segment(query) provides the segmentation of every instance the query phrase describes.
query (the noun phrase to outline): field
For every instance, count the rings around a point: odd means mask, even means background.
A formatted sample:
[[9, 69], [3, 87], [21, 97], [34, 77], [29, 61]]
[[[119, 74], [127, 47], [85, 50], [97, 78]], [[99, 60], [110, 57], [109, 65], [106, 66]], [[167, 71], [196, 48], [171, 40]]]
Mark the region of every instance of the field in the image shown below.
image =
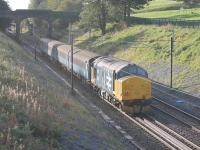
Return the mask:
[[120, 136], [117, 131], [107, 126], [102, 118], [90, 112], [90, 111], [86, 106], [82, 104], [82, 100], [78, 95], [72, 96], [70, 93], [70, 88], [61, 80], [56, 76], [39, 61], [35, 61], [32, 55], [26, 51], [16, 43], [2, 33], [0, 33], [0, 59], [1, 63], [0, 68], [0, 128], [0, 149], [6, 150], [9, 149], [31, 150], [40, 149], [79, 149], [83, 148], [88, 149], [92, 149], [97, 146], [101, 149], [127, 149], [124, 143], [120, 142]]
[[144, 7], [144, 9], [138, 10], [137, 9], [133, 15], [134, 16], [144, 18], [159, 18], [172, 19], [176, 19], [193, 20], [199, 20], [200, 18], [200, 6], [199, 4], [187, 5], [182, 2], [178, 1], [168, 0], [154, 0]]

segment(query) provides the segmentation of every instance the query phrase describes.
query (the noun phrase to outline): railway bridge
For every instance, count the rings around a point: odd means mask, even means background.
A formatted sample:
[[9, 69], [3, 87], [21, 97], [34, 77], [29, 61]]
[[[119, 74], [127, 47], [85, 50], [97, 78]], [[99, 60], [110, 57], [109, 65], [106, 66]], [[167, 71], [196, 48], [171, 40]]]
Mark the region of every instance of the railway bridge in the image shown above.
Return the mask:
[[44, 10], [26, 9], [19, 9], [15, 11], [0, 11], [0, 17], [10, 18], [12, 20], [16, 23], [16, 37], [19, 38], [20, 34], [20, 25], [23, 20], [29, 18], [38, 18], [44, 20], [48, 23], [48, 36], [51, 37], [52, 33], [53, 25], [53, 21], [56, 19], [60, 19], [65, 20], [70, 23], [74, 22], [74, 21], [78, 20], [78, 13], [74, 12], [55, 11], [48, 10]]

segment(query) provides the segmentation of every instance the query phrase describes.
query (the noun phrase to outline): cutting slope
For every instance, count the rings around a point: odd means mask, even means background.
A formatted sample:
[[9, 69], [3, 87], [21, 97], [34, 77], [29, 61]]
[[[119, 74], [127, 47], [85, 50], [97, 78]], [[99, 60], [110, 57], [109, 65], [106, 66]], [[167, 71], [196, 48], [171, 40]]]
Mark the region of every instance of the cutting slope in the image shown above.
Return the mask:
[[90, 38], [88, 33], [78, 37], [77, 46], [91, 50], [104, 55], [112, 55], [116, 57], [130, 61], [134, 63], [138, 64], [148, 70], [150, 77], [166, 84], [169, 84], [170, 74], [170, 39], [173, 30], [174, 32], [174, 39], [175, 37], [173, 58], [174, 62], [174, 87], [176, 87], [194, 93], [199, 94], [200, 88], [199, 78], [200, 62], [200, 53], [199, 49], [200, 45], [199, 38], [200, 40], [200, 32], [198, 28], [195, 29], [191, 28], [182, 28], [177, 26], [165, 25], [167, 26], [144, 25], [134, 25], [119, 31], [111, 32], [105, 35], [106, 36], [99, 37], [96, 31], [91, 34], [94, 35]]
[[106, 125], [105, 121], [101, 117], [90, 112], [86, 105], [82, 103], [82, 99], [77, 95], [71, 96], [69, 87], [49, 70], [44, 64], [39, 61], [35, 61], [32, 55], [10, 39], [4, 34], [0, 33], [0, 59], [1, 63], [0, 68], [0, 113], [0, 149], [81, 149], [94, 149], [97, 147], [101, 149], [126, 149], [128, 148], [122, 141], [119, 133]]

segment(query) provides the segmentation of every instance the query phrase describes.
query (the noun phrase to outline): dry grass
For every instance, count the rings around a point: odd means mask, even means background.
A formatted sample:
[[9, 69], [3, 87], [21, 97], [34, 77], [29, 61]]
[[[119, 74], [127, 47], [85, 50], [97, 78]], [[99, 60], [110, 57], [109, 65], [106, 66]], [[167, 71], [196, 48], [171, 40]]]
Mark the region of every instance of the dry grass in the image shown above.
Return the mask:
[[[42, 85], [27, 71], [23, 65], [19, 63], [11, 52], [13, 51], [13, 44], [6, 44], [2, 42], [0, 44], [0, 59], [1, 63], [0, 68], [0, 149], [17, 149], [21, 150], [28, 149], [36, 149], [43, 148], [54, 149], [59, 147], [58, 140], [63, 130], [63, 126], [64, 124], [60, 115], [57, 111], [58, 109], [58, 105], [54, 105], [49, 97], [50, 96], [54, 99], [64, 99], [60, 95], [56, 95], [52, 94], [52, 90], [48, 88], [48, 81], [46, 81], [46, 85]], [[66, 103], [65, 105], [68, 109], [70, 105]]]
[[1, 148], [6, 149], [27, 149], [27, 147], [37, 147], [41, 145], [41, 141], [36, 141], [39, 139], [46, 138], [46, 147], [53, 148], [56, 143], [56, 139], [60, 134], [62, 124], [63, 124], [61, 119], [55, 111], [57, 109], [52, 105], [51, 105], [46, 97], [42, 91], [46, 89], [44, 89], [35, 83], [33, 79], [29, 77], [27, 72], [25, 72], [24, 67], [17, 66], [11, 70], [7, 71], [1, 71], [0, 88], [0, 119], [2, 123], [0, 126], [0, 138]]

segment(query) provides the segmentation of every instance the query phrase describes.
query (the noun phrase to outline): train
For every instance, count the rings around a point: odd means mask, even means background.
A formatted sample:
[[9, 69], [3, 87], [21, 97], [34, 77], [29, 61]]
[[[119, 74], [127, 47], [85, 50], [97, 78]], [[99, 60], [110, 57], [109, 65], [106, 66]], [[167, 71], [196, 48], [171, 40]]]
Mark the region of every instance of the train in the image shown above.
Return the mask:
[[[124, 60], [119, 59], [111, 56], [103, 56], [96, 53], [90, 51], [84, 50], [74, 47], [73, 52], [73, 73], [78, 77], [90, 84], [97, 93], [100, 96], [126, 113], [131, 114], [143, 113], [149, 110], [152, 102], [152, 85], [151, 81], [148, 77], [147, 71], [141, 67], [137, 65]], [[52, 60], [57, 62], [65, 68], [66, 70], [71, 71], [71, 45], [68, 45], [59, 41], [54, 40], [46, 38], [40, 38], [39, 48], [41, 53], [47, 56]]]

